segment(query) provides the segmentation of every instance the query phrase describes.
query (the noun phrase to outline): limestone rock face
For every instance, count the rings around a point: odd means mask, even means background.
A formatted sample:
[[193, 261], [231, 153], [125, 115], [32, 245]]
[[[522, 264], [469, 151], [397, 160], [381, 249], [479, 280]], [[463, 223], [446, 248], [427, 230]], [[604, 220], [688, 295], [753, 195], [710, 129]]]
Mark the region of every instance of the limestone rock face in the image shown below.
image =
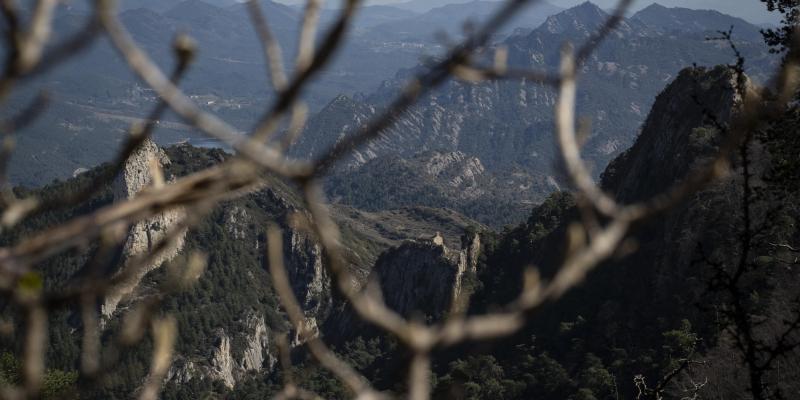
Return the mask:
[[[454, 79], [446, 82], [437, 90], [426, 93], [378, 136], [343, 159], [333, 174], [338, 183], [329, 185], [332, 201], [370, 210], [412, 205], [451, 208], [500, 230], [507, 224], [516, 224], [527, 217], [531, 208], [565, 181], [557, 166], [560, 160], [553, 142], [553, 107], [558, 95], [553, 88], [528, 80], [467, 82]], [[651, 8], [649, 18], [623, 18], [602, 44], [582, 66], [579, 105], [581, 116], [591, 120], [591, 129], [582, 152], [593, 174], [599, 174], [607, 164], [634, 142], [656, 95], [685, 67], [695, 62], [706, 65], [729, 64], [731, 57], [729, 49], [705, 38], [704, 32], [728, 29], [735, 21], [704, 15], [702, 11], [672, 9], [666, 14]], [[534, 30], [509, 36], [502, 44], [508, 51], [508, 67], [551, 71], [559, 68], [561, 45], [565, 42], [582, 43], [609, 19], [607, 11], [587, 2], [554, 15]], [[292, 151], [299, 158], [318, 157], [321, 151], [378, 115], [403, 89], [417, 69], [400, 72], [361, 100], [338, 98], [312, 118]], [[747, 35], [742, 35], [745, 22], [733, 29], [738, 38], [754, 37], [748, 45], [748, 73], [761, 82], [775, 70], [774, 61], [761, 46], [757, 26]], [[431, 172], [444, 170], [458, 153], [477, 159], [485, 170], [479, 185], [469, 184], [478, 170], [476, 163], [453, 174], [433, 175], [417, 168], [419, 154], [428, 154], [433, 151], [443, 153], [433, 159]], [[474, 210], [486, 210], [499, 202], [507, 202], [516, 217], [506, 220]], [[384, 182], [398, 182], [403, 172], [407, 178], [379, 195], [372, 195]], [[375, 188], [366, 195], [358, 193], [359, 188]], [[682, 104], [693, 104], [687, 91]], [[693, 28], [687, 25], [699, 20], [704, 22]], [[466, 202], [480, 199], [478, 207]], [[386, 173], [379, 172], [382, 167], [392, 169]]]
[[452, 302], [456, 311], [465, 311], [468, 305], [466, 301], [471, 293], [465, 292], [464, 278], [467, 273], [472, 274], [476, 273], [479, 255], [480, 257], [481, 245], [480, 235], [465, 235], [462, 239], [462, 249], [459, 253], [458, 273], [459, 278], [455, 280], [453, 289]]
[[557, 185], [553, 177], [549, 178], [529, 169], [514, 167], [498, 173], [488, 168], [480, 158], [463, 151], [422, 151], [408, 158], [398, 155], [389, 155], [374, 159], [359, 167], [334, 174], [327, 186], [332, 202], [349, 205], [366, 210], [387, 210], [412, 206], [422, 206], [453, 209], [481, 222], [499, 228], [506, 224], [516, 223], [528, 214], [532, 204], [541, 198], [541, 194]]
[[239, 334], [244, 346], [240, 356], [233, 348], [233, 337], [222, 328], [217, 330], [214, 348], [207, 360], [188, 360], [182, 357], [175, 360], [166, 378], [168, 382], [179, 384], [188, 382], [194, 379], [219, 381], [229, 388], [232, 388], [249, 373], [267, 372], [272, 371], [276, 363], [276, 358], [270, 350], [270, 331], [262, 316], [249, 315], [244, 323], [245, 331]]
[[141, 144], [138, 150], [133, 153], [128, 159], [123, 169], [116, 178], [113, 184], [113, 191], [115, 200], [131, 199], [146, 186], [150, 185], [152, 181], [152, 177], [150, 165], [150, 159], [154, 159], [163, 167], [171, 163], [165, 152], [156, 145], [153, 141], [148, 139]]
[[424, 171], [434, 179], [445, 183], [449, 186], [461, 192], [461, 196], [465, 199], [473, 199], [485, 193], [482, 187], [485, 169], [481, 161], [476, 157], [471, 157], [460, 151], [445, 153], [433, 152], [429, 155], [423, 155], [427, 157], [424, 166]]
[[229, 388], [235, 385], [234, 371], [237, 366], [232, 356], [230, 338], [222, 328], [217, 334], [217, 346], [214, 350], [210, 362], [210, 368], [207, 373], [211, 379], [222, 381]]
[[475, 273], [480, 247], [480, 238], [476, 235], [469, 240], [465, 239], [463, 249], [457, 250], [447, 248], [438, 233], [431, 241], [423, 241], [407, 242], [396, 248], [388, 251], [380, 257], [372, 274], [372, 278], [377, 280], [383, 291], [384, 300], [389, 307], [407, 317], [422, 316], [431, 321], [440, 319], [452, 309], [457, 311], [462, 305], [460, 300], [465, 293], [467, 276]]
[[170, 369], [167, 374], [166, 381], [178, 384], [186, 383], [193, 379], [198, 374], [198, 370], [194, 362], [178, 357], [176, 357], [172, 364]]
[[[329, 314], [331, 306], [331, 287], [330, 278], [324, 266], [323, 251], [317, 240], [303, 229], [299, 229], [291, 222], [299, 213], [301, 218], [309, 218], [308, 214], [295, 206], [296, 202], [287, 197], [285, 193], [266, 187], [252, 195], [254, 200], [269, 216], [270, 222], [277, 222], [283, 231], [283, 248], [285, 265], [293, 289], [307, 316], [321, 321]], [[260, 248], [259, 240], [256, 236], [248, 237], [244, 233], [256, 214], [237, 206], [225, 211], [226, 230], [236, 238], [254, 242], [256, 248]]]
[[286, 261], [289, 277], [296, 295], [307, 315], [322, 320], [330, 313], [331, 302], [331, 280], [323, 263], [322, 248], [315, 240], [304, 233], [291, 228], [285, 235], [284, 246]]
[[[113, 316], [120, 302], [133, 293], [145, 275], [172, 259], [180, 252], [184, 244], [186, 231], [173, 232], [173, 228], [180, 224], [185, 216], [183, 210], [173, 209], [136, 223], [130, 229], [123, 250], [123, 264], [116, 274], [117, 278], [122, 277], [117, 289], [107, 296], [101, 307], [102, 316], [107, 319]], [[132, 199], [152, 182], [151, 159], [163, 167], [171, 162], [165, 153], [150, 140], [146, 140], [128, 159], [123, 169], [113, 183], [114, 202], [119, 202]], [[134, 266], [128, 262], [148, 254], [169, 235], [175, 235], [167, 246], [159, 251], [157, 255], [145, 265], [137, 265], [135, 270], [127, 270]]]
[[426, 163], [426, 172], [432, 176], [447, 178], [449, 184], [454, 187], [459, 187], [463, 185], [476, 185], [477, 177], [484, 173], [485, 169], [480, 160], [475, 157], [469, 157], [465, 153], [458, 151], [446, 153], [433, 152], [430, 156]]
[[320, 332], [320, 329], [318, 325], [317, 319], [313, 317], [306, 317], [304, 321], [306, 331], [302, 332], [294, 328], [292, 328], [290, 332], [290, 336], [292, 339], [290, 343], [291, 347], [297, 347], [301, 346], [311, 339], [319, 336]]
[[269, 331], [267, 326], [263, 317], [258, 318], [252, 317], [247, 322], [247, 327], [249, 334], [247, 337], [246, 346], [241, 362], [241, 369], [245, 371], [260, 371], [264, 369], [271, 369], [276, 361], [275, 357], [271, 353], [269, 347]]
[[[467, 234], [462, 236], [461, 249], [451, 248], [453, 242], [446, 242], [441, 234], [437, 233], [425, 239], [409, 240], [382, 253], [367, 277], [365, 283], [380, 285], [383, 299], [387, 306], [406, 318], [415, 319], [421, 322], [431, 323], [439, 321], [451, 312], [465, 311], [472, 288], [471, 282], [476, 272], [478, 260], [481, 250], [481, 240], [478, 234]], [[320, 328], [329, 340], [343, 342], [360, 335], [368, 335], [373, 333], [373, 327], [365, 324], [349, 304], [337, 305], [336, 310]]]

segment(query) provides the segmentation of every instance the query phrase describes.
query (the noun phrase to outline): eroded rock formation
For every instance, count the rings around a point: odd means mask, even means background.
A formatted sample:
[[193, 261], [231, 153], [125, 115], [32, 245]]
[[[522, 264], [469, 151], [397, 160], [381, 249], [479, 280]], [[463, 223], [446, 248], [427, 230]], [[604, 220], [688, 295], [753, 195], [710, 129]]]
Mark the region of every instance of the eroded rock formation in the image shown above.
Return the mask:
[[296, 295], [307, 315], [320, 319], [324, 318], [330, 310], [331, 302], [331, 280], [323, 264], [322, 248], [315, 239], [303, 232], [290, 228], [284, 235], [284, 250], [289, 277]]
[[[183, 248], [186, 231], [178, 228], [185, 215], [181, 209], [172, 209], [139, 222], [131, 226], [124, 246], [122, 264], [112, 279], [117, 281], [116, 286], [105, 299], [101, 307], [102, 316], [107, 319], [112, 317], [121, 302], [135, 291], [144, 276], [175, 257]], [[166, 154], [151, 140], [146, 140], [128, 159], [124, 167], [113, 183], [114, 202], [132, 200], [139, 192], [152, 183], [151, 163], [157, 163], [161, 168], [171, 163]], [[167, 238], [166, 246], [158, 249], [157, 253], [151, 254], [161, 242]], [[151, 257], [143, 263], [139, 261], [144, 257]]]
[[[214, 347], [207, 359], [189, 359], [185, 357], [178, 357], [173, 364], [167, 376], [167, 381], [178, 384], [185, 383], [195, 379], [220, 381], [227, 387], [232, 388], [249, 373], [268, 372], [274, 368], [276, 360], [270, 349], [270, 339], [271, 331], [267, 326], [263, 317], [250, 314], [244, 323], [245, 331], [238, 334], [232, 334], [221, 328], [217, 330]], [[239, 337], [244, 345], [244, 349], [233, 349], [234, 337]]]
[[449, 249], [438, 232], [431, 240], [417, 241], [409, 241], [394, 249], [388, 251], [380, 257], [372, 274], [372, 278], [377, 280], [383, 290], [384, 300], [388, 306], [406, 317], [423, 317], [429, 321], [440, 319], [452, 310], [457, 310], [463, 306], [461, 299], [469, 290], [468, 281], [475, 272], [480, 248], [480, 239], [478, 235], [474, 235], [464, 241], [462, 250]]

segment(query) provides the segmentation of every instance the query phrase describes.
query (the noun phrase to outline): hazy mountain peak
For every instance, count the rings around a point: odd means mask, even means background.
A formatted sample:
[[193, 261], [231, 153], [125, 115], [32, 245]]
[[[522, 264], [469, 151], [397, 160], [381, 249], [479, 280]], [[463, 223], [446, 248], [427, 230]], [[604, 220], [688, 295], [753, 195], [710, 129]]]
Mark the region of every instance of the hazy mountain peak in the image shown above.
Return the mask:
[[608, 17], [608, 14], [594, 3], [588, 1], [581, 4], [563, 11], [557, 14], [548, 17], [542, 27], [550, 33], [556, 34], [577, 33], [587, 35], [594, 31], [601, 26]]
[[759, 28], [742, 19], [725, 14], [715, 10], [702, 10], [678, 7], [666, 7], [656, 3], [637, 12], [632, 18], [664, 32], [709, 32], [726, 31], [733, 27], [733, 35], [750, 40], [758, 41], [761, 37]]
[[661, 10], [666, 10], [669, 8], [657, 2], [655, 2], [641, 10], [639, 12], [647, 11], [650, 12]]
[[574, 14], [583, 18], [607, 17], [609, 14], [600, 7], [594, 3], [590, 1], [586, 1], [578, 5], [568, 9], [565, 12]]

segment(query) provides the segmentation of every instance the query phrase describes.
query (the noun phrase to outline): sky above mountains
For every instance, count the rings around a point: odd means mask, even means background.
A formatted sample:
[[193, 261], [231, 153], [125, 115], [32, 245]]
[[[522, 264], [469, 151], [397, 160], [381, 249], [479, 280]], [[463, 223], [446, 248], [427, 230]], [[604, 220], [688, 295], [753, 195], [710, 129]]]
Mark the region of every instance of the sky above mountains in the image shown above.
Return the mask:
[[[742, 18], [750, 22], [758, 24], [779, 22], [779, 15], [767, 12], [764, 5], [758, 0], [636, 0], [633, 11], [637, 11], [655, 2], [670, 7], [683, 7], [697, 9], [714, 9], [726, 14]], [[390, 5], [406, 2], [410, 0], [366, 0], [367, 5]], [[570, 7], [581, 3], [586, 0], [550, 0], [551, 3], [564, 7]], [[617, 0], [591, 0], [596, 4], [604, 8], [609, 8], [616, 4]], [[283, 3], [292, 4], [303, 3], [303, 0], [276, 0]], [[331, 6], [337, 4], [337, 0], [327, 0], [326, 3]], [[472, 0], [453, 0], [449, 3], [467, 2]]]

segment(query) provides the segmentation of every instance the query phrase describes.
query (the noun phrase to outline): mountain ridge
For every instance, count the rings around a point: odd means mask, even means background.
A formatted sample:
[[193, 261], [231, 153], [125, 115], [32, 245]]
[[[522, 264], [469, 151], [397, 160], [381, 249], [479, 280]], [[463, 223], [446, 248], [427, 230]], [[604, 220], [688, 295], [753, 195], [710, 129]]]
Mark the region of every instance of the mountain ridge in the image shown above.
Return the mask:
[[[495, 81], [475, 84], [452, 79], [421, 99], [374, 141], [353, 151], [353, 156], [344, 160], [334, 174], [369, 179], [373, 172], [359, 174], [358, 170], [375, 158], [387, 156], [409, 159], [427, 151], [458, 152], [477, 158], [489, 173], [502, 179], [515, 170], [523, 170], [542, 189], [541, 193], [523, 194], [523, 200], [536, 201], [563, 184], [553, 167], [558, 159], [554, 152], [552, 110], [557, 94], [552, 88], [523, 81]], [[632, 144], [657, 94], [688, 64], [713, 65], [732, 62], [734, 54], [722, 44], [710, 42], [690, 28], [681, 35], [667, 34], [634, 18], [622, 21], [619, 28], [583, 64], [578, 96], [578, 113], [592, 120], [593, 129], [584, 148], [584, 154], [595, 175], [599, 175], [607, 163]], [[529, 33], [508, 38], [503, 43], [508, 50], [509, 65], [517, 68], [554, 71], [558, 68], [562, 41], [567, 40], [579, 43], [595, 28], [604, 23], [608, 15], [594, 4], [588, 2], [550, 17], [540, 27]], [[312, 118], [291, 152], [298, 157], [311, 157], [377, 116], [410, 77], [425, 67], [400, 71], [394, 79], [386, 81], [375, 91], [358, 101], [348, 97], [340, 97]], [[766, 76], [776, 61], [761, 42], [738, 43], [751, 67], [748, 72], [757, 77]]]
[[630, 18], [642, 21], [666, 31], [695, 31], [699, 33], [709, 33], [713, 36], [718, 36], [719, 31], [725, 31], [732, 30], [733, 39], [759, 40], [762, 36], [759, 28], [740, 18], [727, 15], [715, 10], [695, 10], [679, 7], [666, 7], [658, 3], [654, 3], [636, 13]]

